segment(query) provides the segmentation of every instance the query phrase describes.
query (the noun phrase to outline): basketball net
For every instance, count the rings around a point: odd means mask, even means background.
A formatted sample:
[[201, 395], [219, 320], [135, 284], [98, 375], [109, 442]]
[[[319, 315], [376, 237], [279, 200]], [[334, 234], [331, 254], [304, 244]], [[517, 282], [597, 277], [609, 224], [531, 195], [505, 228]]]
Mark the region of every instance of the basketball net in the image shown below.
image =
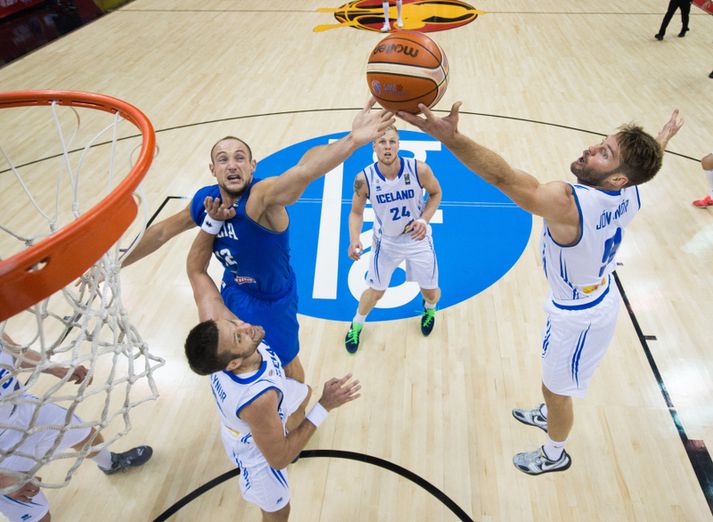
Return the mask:
[[[147, 222], [141, 204], [142, 197], [133, 192], [140, 210], [136, 219], [107, 252], [80, 252], [93, 265], [78, 279], [71, 274], [72, 282], [0, 323], [0, 347], [5, 355], [0, 366], [0, 473], [18, 480], [12, 485], [0, 490], [0, 495], [14, 492], [30, 480], [42, 487], [65, 487], [86, 456], [110, 445], [132, 430], [131, 413], [139, 404], [159, 397], [152, 373], [165, 362], [151, 353], [124, 309], [120, 281], [121, 259], [140, 237]], [[127, 125], [124, 112], [91, 108], [72, 101], [60, 104], [55, 101], [43, 107], [4, 108], [0, 113], [0, 177], [3, 189], [0, 198], [4, 214], [0, 223], [0, 257], [6, 259], [53, 237], [60, 229], [78, 220], [115, 190], [125, 176], [117, 175], [121, 157], [128, 159], [130, 171], [135, 151], [146, 142], [146, 134], [136, 135], [136, 128]], [[85, 445], [81, 450], [61, 449], [62, 442], [72, 430], [92, 428], [104, 436], [104, 444]], [[41, 413], [58, 406], [66, 410], [62, 424], [43, 423]], [[89, 371], [81, 384], [70, 383], [73, 372], [82, 366]], [[44, 261], [26, 271], [42, 271]], [[109, 228], [113, 215], [105, 216]], [[18, 458], [24, 462], [17, 471]], [[41, 469], [42, 482], [36, 478]]]

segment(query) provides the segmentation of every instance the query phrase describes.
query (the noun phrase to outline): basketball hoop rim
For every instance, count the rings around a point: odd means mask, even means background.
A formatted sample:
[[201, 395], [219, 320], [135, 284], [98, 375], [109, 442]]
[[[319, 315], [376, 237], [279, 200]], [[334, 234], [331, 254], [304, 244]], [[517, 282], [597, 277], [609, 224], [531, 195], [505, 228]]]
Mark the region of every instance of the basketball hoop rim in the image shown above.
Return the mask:
[[[142, 145], [136, 162], [125, 177], [114, 190], [86, 212], [60, 230], [32, 246], [0, 262], [0, 322], [35, 304], [65, 286], [88, 270], [123, 234], [137, 215], [138, 207], [132, 195], [150, 167], [155, 152], [155, 131], [148, 117], [136, 107], [120, 99], [102, 94], [78, 91], [40, 90], [30, 91], [0, 92], [0, 109], [16, 107], [45, 106], [54, 104], [94, 109], [121, 116], [136, 126], [142, 133]], [[42, 268], [36, 269], [42, 263]]]

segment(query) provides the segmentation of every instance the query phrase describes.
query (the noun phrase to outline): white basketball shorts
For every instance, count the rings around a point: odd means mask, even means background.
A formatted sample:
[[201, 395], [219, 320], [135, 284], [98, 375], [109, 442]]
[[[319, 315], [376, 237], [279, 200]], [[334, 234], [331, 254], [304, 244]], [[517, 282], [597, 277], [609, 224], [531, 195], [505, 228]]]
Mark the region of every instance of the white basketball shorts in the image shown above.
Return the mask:
[[[240, 441], [252, 436], [237, 433], [221, 424], [221, 434], [225, 450], [232, 462], [240, 468], [240, 486], [242, 495], [245, 500], [256, 505], [266, 512], [275, 512], [286, 506], [290, 500], [290, 494], [288, 478], [286, 469], [277, 470], [272, 468], [253, 442], [248, 447]], [[291, 415], [300, 405], [306, 397], [309, 389], [307, 385], [290, 378], [286, 378], [283, 402], [283, 410], [286, 416]]]
[[371, 258], [369, 270], [366, 277], [368, 286], [376, 290], [386, 290], [389, 286], [392, 274], [399, 264], [405, 261], [406, 275], [406, 280], [418, 282], [420, 288], [429, 290], [438, 288], [438, 268], [435, 250], [430, 232], [423, 240], [418, 241], [414, 240], [407, 234], [394, 237], [382, 236], [378, 238], [374, 237], [371, 250]]
[[265, 512], [275, 512], [286, 506], [290, 499], [290, 492], [286, 469], [276, 470], [271, 467], [264, 457], [258, 459], [252, 458], [248, 464], [244, 464], [240, 459], [239, 450], [243, 448], [238, 439], [245, 436], [228, 429], [225, 425], [221, 425], [221, 435], [226, 453], [233, 463], [240, 468], [240, 476], [239, 480], [242, 497], [247, 501], [256, 505]]
[[612, 282], [608, 293], [601, 302], [590, 308], [579, 310], [565, 310], [558, 308], [549, 298], [545, 305], [547, 320], [543, 336], [542, 355], [542, 382], [549, 390], [558, 395], [580, 397], [584, 396], [595, 370], [605, 353], [614, 335], [619, 310], [620, 296], [616, 285]]
[[36, 522], [42, 519], [46, 515], [49, 510], [49, 505], [46, 496], [41, 491], [32, 498], [30, 502], [23, 502], [12, 498], [8, 496], [0, 496], [0, 512], [11, 522]]
[[[38, 459], [46, 454], [54, 444], [60, 432], [54, 429], [36, 431], [20, 444], [14, 452], [0, 463], [0, 469], [6, 469], [23, 472], [28, 471], [36, 464], [32, 458], [22, 456], [22, 453], [34, 456]], [[49, 505], [47, 499], [41, 492], [28, 503], [18, 501], [7, 496], [0, 496], [0, 511], [11, 521], [29, 522], [39, 520], [49, 511]], [[4, 429], [0, 435], [0, 448], [7, 450], [15, 446], [22, 438], [23, 432], [28, 429], [36, 406], [28, 403], [20, 403], [8, 423], [18, 428], [16, 429]], [[35, 423], [36, 427], [45, 425], [64, 426], [66, 422], [66, 416], [67, 410], [55, 404], [50, 403], [41, 406]], [[81, 442], [89, 436], [91, 430], [87, 427], [69, 430], [65, 433], [55, 452], [61, 452]], [[78, 424], [83, 421], [73, 414], [72, 424]]]

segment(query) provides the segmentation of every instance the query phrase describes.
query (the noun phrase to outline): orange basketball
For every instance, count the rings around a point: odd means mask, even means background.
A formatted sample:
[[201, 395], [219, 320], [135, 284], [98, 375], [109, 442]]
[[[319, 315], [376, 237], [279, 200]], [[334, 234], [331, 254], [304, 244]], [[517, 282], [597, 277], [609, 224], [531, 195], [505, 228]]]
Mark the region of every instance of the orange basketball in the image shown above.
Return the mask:
[[440, 100], [447, 87], [449, 70], [447, 58], [441, 48], [430, 38], [424, 34], [416, 31], [399, 31], [389, 35], [380, 41], [371, 53], [367, 65], [367, 80], [370, 90], [384, 108], [394, 111], [419, 112], [418, 104], [422, 103], [430, 108]]

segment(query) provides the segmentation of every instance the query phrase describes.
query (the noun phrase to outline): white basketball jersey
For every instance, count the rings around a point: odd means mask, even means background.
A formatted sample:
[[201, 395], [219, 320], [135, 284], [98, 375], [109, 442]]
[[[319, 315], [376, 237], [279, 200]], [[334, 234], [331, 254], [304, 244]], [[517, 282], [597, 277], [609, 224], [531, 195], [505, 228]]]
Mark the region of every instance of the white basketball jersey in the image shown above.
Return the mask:
[[545, 219], [541, 247], [544, 271], [550, 285], [554, 302], [559, 308], [574, 309], [586, 308], [599, 302], [609, 290], [609, 276], [615, 268], [615, 256], [622, 239], [624, 228], [630, 223], [641, 206], [637, 187], [630, 187], [612, 192], [577, 184], [572, 186], [575, 199], [579, 209], [581, 222], [581, 235], [576, 244], [569, 246], [561, 246], [552, 239]]
[[382, 236], [395, 237], [401, 235], [408, 224], [421, 216], [424, 206], [423, 190], [418, 178], [417, 163], [414, 158], [399, 158], [402, 167], [394, 180], [387, 180], [378, 169], [378, 163], [374, 163], [363, 170], [367, 183], [368, 196], [374, 211], [374, 235], [377, 239]]
[[242, 409], [268, 390], [273, 389], [277, 391], [279, 397], [278, 414], [284, 426], [286, 421], [286, 416], [283, 408], [286, 384], [284, 372], [278, 357], [266, 344], [262, 343], [257, 348], [263, 359], [261, 366], [256, 373], [245, 378], [228, 371], [219, 371], [210, 375], [211, 387], [221, 418], [223, 425], [231, 431], [239, 441], [234, 449], [237, 460], [244, 466], [249, 466], [265, 460], [262, 454], [253, 441], [249, 425], [238, 417]]
[[21, 387], [16, 377], [11, 374], [15, 366], [15, 361], [13, 356], [4, 350], [0, 350], [0, 423], [9, 419], [16, 409], [16, 406], [6, 400], [8, 395], [21, 389]]

